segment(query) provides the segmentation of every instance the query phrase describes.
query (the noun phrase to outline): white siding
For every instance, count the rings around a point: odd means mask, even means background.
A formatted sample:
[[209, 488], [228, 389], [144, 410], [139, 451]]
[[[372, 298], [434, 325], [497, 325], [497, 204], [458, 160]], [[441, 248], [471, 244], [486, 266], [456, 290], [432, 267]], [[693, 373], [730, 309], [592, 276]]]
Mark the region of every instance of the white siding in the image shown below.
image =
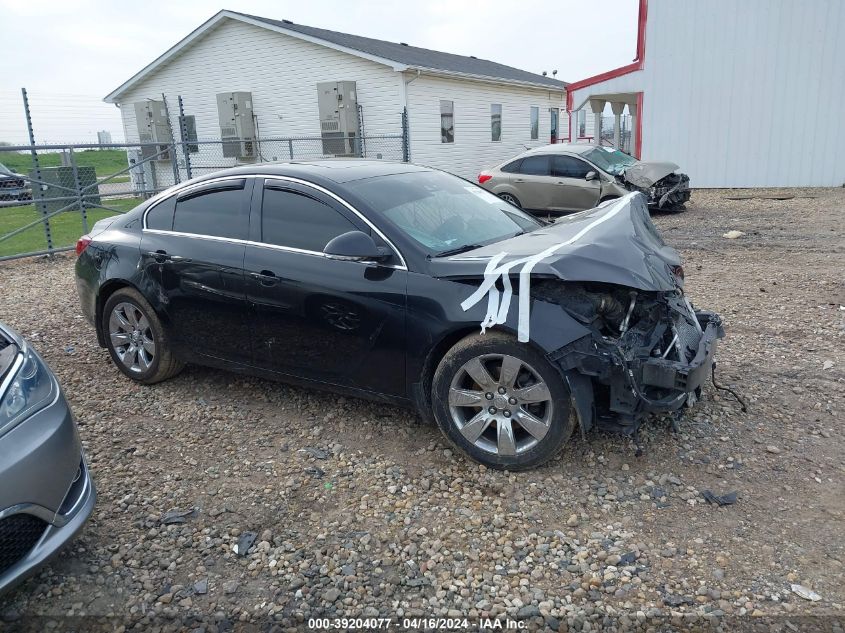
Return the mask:
[[132, 103], [146, 99], [160, 99], [163, 92], [167, 95], [172, 118], [176, 116], [176, 96], [182, 95], [186, 114], [196, 115], [198, 137], [215, 139], [220, 137], [216, 99], [216, 93], [235, 91], [251, 91], [261, 137], [320, 136], [316, 83], [326, 81], [348, 80], [357, 81], [357, 97], [362, 107], [367, 135], [400, 134], [402, 104], [400, 86], [396, 72], [386, 66], [296, 38], [234, 20], [226, 20], [120, 97], [128, 142], [138, 140]]
[[[412, 162], [442, 169], [473, 180], [482, 169], [493, 166], [526, 149], [550, 143], [551, 107], [562, 109], [561, 126], [566, 123], [564, 94], [538, 89], [514, 87], [478, 82], [431, 77], [423, 75], [407, 85]], [[454, 101], [454, 143], [441, 143], [440, 118], [440, 100]], [[495, 103], [502, 105], [502, 130], [501, 141], [491, 141], [491, 117], [490, 106]], [[539, 108], [539, 132], [537, 141], [530, 138], [530, 106]], [[566, 128], [561, 127], [560, 135]]]
[[845, 4], [839, 0], [815, 0], [803, 3], [786, 0], [709, 0], [653, 0], [648, 6], [644, 70], [579, 90], [574, 96], [575, 108], [589, 95], [643, 90], [642, 157], [647, 160], [670, 160], [681, 165], [696, 187], [839, 186], [845, 182], [845, 166], [838, 155], [845, 144], [845, 123], [841, 114], [845, 95]]

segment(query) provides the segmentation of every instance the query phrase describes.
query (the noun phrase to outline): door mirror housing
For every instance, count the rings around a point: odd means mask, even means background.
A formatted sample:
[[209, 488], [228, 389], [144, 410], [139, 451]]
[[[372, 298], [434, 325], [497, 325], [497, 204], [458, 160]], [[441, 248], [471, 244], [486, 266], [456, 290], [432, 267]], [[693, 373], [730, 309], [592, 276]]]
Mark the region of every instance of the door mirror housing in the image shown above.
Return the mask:
[[590, 181], [599, 179], [598, 178], [598, 174], [595, 170], [591, 170], [586, 173], [585, 178], [586, 181]]
[[328, 242], [323, 251], [326, 256], [331, 259], [350, 261], [383, 261], [389, 257], [390, 253], [385, 249], [378, 247], [370, 235], [358, 230], [354, 230], [340, 235]]

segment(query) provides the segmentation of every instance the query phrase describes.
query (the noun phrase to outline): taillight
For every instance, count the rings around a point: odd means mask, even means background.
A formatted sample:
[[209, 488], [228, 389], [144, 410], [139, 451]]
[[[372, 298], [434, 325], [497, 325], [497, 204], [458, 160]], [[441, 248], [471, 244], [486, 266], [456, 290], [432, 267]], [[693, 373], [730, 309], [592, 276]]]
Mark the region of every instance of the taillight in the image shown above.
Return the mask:
[[76, 255], [79, 256], [83, 253], [92, 241], [91, 237], [88, 235], [84, 235], [79, 238], [76, 244]]
[[483, 172], [478, 175], [478, 180], [479, 184], [482, 184], [486, 182], [492, 178], [492, 175]]

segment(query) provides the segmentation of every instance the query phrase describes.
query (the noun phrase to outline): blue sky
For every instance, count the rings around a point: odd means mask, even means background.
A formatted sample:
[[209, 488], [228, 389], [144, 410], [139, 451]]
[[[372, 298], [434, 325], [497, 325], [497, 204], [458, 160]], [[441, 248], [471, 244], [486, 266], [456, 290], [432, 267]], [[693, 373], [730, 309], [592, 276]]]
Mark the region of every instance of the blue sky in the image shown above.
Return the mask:
[[583, 0], [415, 0], [372, 0], [365, 2], [330, 0], [247, 0], [219, 5], [195, 0], [128, 2], [84, 0], [40, 1], [0, 0], [0, 75], [4, 79], [0, 92], [0, 141], [23, 141], [26, 136], [19, 88], [25, 86], [29, 90], [38, 142], [95, 141], [97, 129], [110, 129], [117, 139], [120, 134], [120, 117], [114, 105], [102, 104], [100, 99], [212, 15], [224, 8], [392, 41], [402, 41], [417, 46], [488, 59], [534, 72], [558, 70], [557, 78], [571, 82], [630, 62], [636, 49], [637, 0], [608, 0], [600, 4]]

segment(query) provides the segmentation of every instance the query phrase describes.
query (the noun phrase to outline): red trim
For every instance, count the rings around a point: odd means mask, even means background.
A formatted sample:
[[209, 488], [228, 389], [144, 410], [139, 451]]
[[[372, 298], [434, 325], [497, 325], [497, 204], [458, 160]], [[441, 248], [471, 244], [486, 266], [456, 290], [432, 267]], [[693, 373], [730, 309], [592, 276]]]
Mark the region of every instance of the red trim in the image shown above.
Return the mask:
[[[642, 69], [645, 61], [646, 45], [646, 29], [648, 0], [639, 0], [638, 26], [636, 56], [632, 63], [567, 85], [567, 112], [571, 113], [573, 102], [573, 92], [584, 87], [588, 86], [631, 73]], [[569, 116], [569, 135], [572, 139], [572, 117]], [[641, 119], [638, 112], [637, 125], [639, 129]], [[640, 138], [638, 133], [637, 145], [640, 145]], [[642, 100], [642, 94], [638, 98], [638, 103]]]

